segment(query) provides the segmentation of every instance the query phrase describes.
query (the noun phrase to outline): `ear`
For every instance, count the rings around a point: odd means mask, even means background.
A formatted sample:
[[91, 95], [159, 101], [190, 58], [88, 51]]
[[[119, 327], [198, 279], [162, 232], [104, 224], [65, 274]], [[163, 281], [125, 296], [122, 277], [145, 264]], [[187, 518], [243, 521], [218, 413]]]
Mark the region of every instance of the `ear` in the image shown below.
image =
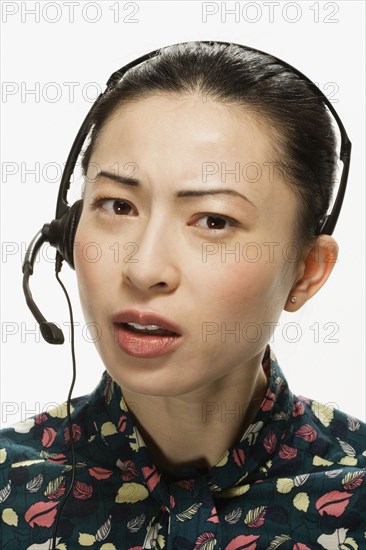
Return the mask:
[[[296, 279], [287, 298], [284, 309], [290, 312], [297, 311], [308, 300], [317, 293], [327, 280], [335, 264], [338, 260], [338, 245], [334, 238], [328, 235], [320, 235], [300, 263], [297, 272]], [[292, 295], [296, 297], [296, 302], [292, 304], [291, 299]]]

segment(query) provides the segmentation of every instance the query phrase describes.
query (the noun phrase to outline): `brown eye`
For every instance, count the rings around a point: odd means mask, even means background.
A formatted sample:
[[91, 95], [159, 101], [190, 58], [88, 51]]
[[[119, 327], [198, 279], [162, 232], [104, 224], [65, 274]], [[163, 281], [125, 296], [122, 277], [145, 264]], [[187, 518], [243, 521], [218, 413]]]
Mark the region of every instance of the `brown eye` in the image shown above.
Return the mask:
[[124, 200], [120, 199], [103, 197], [97, 197], [91, 201], [91, 208], [98, 210], [111, 216], [121, 216], [130, 214], [130, 210], [132, 209], [132, 205], [128, 202]]
[[211, 216], [206, 216], [207, 218], [207, 225], [212, 229], [224, 229], [225, 225], [227, 222], [228, 221], [224, 219], [219, 217]]
[[106, 201], [108, 202], [112, 202], [113, 204], [112, 206], [114, 214], [119, 215], [128, 214], [131, 207], [127, 202], [120, 200], [116, 200], [112, 201]]
[[238, 223], [233, 219], [225, 217], [212, 214], [208, 214], [200, 217], [199, 221], [204, 219], [203, 224], [198, 224], [198, 222], [194, 224], [206, 230], [210, 230], [227, 231]]

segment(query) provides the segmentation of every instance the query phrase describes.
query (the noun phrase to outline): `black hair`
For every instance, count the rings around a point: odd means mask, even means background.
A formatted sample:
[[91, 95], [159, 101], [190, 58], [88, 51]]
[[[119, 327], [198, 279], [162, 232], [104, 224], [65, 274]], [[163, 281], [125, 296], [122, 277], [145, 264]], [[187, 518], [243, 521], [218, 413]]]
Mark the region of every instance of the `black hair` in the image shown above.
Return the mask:
[[323, 101], [316, 94], [310, 84], [270, 55], [235, 44], [204, 43], [199, 41], [194, 41], [167, 46], [158, 50], [157, 54], [146, 61], [129, 69], [104, 96], [95, 111], [92, 121], [93, 125], [89, 143], [82, 155], [82, 170], [85, 178], [91, 156], [97, 145], [101, 130], [114, 113], [123, 103], [138, 101], [154, 94], [173, 95], [200, 94], [203, 100], [211, 100], [225, 104], [242, 106], [260, 123], [271, 139], [275, 167], [280, 167], [281, 175], [295, 193], [298, 201], [297, 221], [293, 230], [293, 237], [296, 243], [301, 246], [308, 244], [316, 237], [319, 220], [328, 210], [332, 197], [337, 168], [336, 138], [331, 117]]

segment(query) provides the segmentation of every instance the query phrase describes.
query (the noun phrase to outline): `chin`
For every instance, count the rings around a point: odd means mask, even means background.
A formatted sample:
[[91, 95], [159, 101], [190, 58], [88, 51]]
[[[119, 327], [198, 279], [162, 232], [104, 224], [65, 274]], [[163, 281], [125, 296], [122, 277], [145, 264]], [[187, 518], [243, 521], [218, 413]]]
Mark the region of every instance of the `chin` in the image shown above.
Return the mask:
[[169, 372], [161, 364], [156, 368], [152, 367], [148, 368], [146, 365], [142, 368], [135, 367], [126, 361], [126, 365], [122, 362], [117, 366], [114, 364], [111, 368], [108, 364], [106, 368], [110, 375], [117, 384], [124, 390], [141, 395], [163, 397], [173, 397], [192, 392], [202, 385], [198, 380], [188, 380], [186, 376], [184, 380], [178, 376], [176, 370], [169, 367]]

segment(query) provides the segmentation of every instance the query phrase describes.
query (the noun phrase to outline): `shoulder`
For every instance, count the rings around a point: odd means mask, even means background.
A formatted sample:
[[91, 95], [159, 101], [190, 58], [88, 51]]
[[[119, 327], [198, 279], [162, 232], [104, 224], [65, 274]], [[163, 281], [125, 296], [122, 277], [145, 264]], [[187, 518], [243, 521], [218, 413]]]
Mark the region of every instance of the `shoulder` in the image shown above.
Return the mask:
[[[11, 549], [18, 546], [22, 537], [23, 543], [27, 540], [29, 544], [33, 542], [37, 548], [49, 535], [47, 528], [51, 528], [55, 519], [58, 505], [66, 490], [68, 479], [72, 474], [70, 438], [66, 402], [39, 414], [0, 430], [0, 524], [3, 531], [3, 547]], [[83, 457], [88, 444], [86, 424], [89, 396], [81, 396], [71, 400], [70, 413], [77, 457]]]
[[331, 404], [324, 403], [300, 395], [294, 397], [290, 435], [297, 445], [306, 452], [313, 454], [313, 465], [331, 465], [335, 463], [345, 466], [357, 466], [366, 467], [366, 424], [360, 420], [336, 408]]
[[272, 420], [267, 430], [263, 435], [263, 447], [270, 455], [262, 470], [265, 476], [262, 483], [258, 483], [258, 487], [263, 490], [267, 482], [273, 503], [267, 498], [265, 504], [270, 515], [275, 508], [288, 519], [291, 530], [289, 535], [302, 541], [323, 544], [322, 548], [336, 548], [340, 541], [360, 543], [364, 540], [366, 514], [366, 424], [329, 404], [320, 402], [303, 396], [288, 394], [286, 400], [286, 409], [272, 414]]
[[278, 449], [275, 461], [278, 476], [276, 487], [278, 493], [291, 494], [296, 490], [298, 499], [304, 498], [307, 503], [314, 507], [315, 517], [322, 517], [323, 524], [341, 516], [345, 524], [353, 518], [353, 527], [358, 534], [361, 524], [365, 521], [366, 485], [365, 479], [366, 469], [366, 424], [331, 405], [301, 396], [294, 396], [292, 413]]
[[[275, 402], [271, 412], [271, 429], [281, 441], [280, 448], [280, 455], [288, 466], [293, 458], [296, 462], [299, 470], [306, 468], [309, 472], [315, 467], [329, 467], [335, 464], [346, 467], [366, 468], [366, 423], [338, 409], [334, 403], [324, 403], [302, 395], [297, 395], [292, 392], [271, 348], [269, 356], [271, 366], [270, 389], [270, 396]], [[270, 408], [271, 403], [264, 402], [265, 407]], [[276, 427], [279, 420], [282, 427]]]
[[[68, 462], [70, 451], [70, 437], [67, 413], [67, 402], [46, 411], [28, 418], [25, 420], [9, 426], [0, 430], [0, 491], [6, 491], [18, 483], [23, 484], [26, 480], [30, 481], [40, 474], [47, 477], [53, 478], [62, 465]], [[82, 445], [83, 441], [85, 421], [89, 400], [89, 395], [72, 399], [70, 409], [71, 419], [75, 441]], [[0, 504], [2, 499], [0, 495]], [[4, 497], [4, 493], [0, 494]]]

